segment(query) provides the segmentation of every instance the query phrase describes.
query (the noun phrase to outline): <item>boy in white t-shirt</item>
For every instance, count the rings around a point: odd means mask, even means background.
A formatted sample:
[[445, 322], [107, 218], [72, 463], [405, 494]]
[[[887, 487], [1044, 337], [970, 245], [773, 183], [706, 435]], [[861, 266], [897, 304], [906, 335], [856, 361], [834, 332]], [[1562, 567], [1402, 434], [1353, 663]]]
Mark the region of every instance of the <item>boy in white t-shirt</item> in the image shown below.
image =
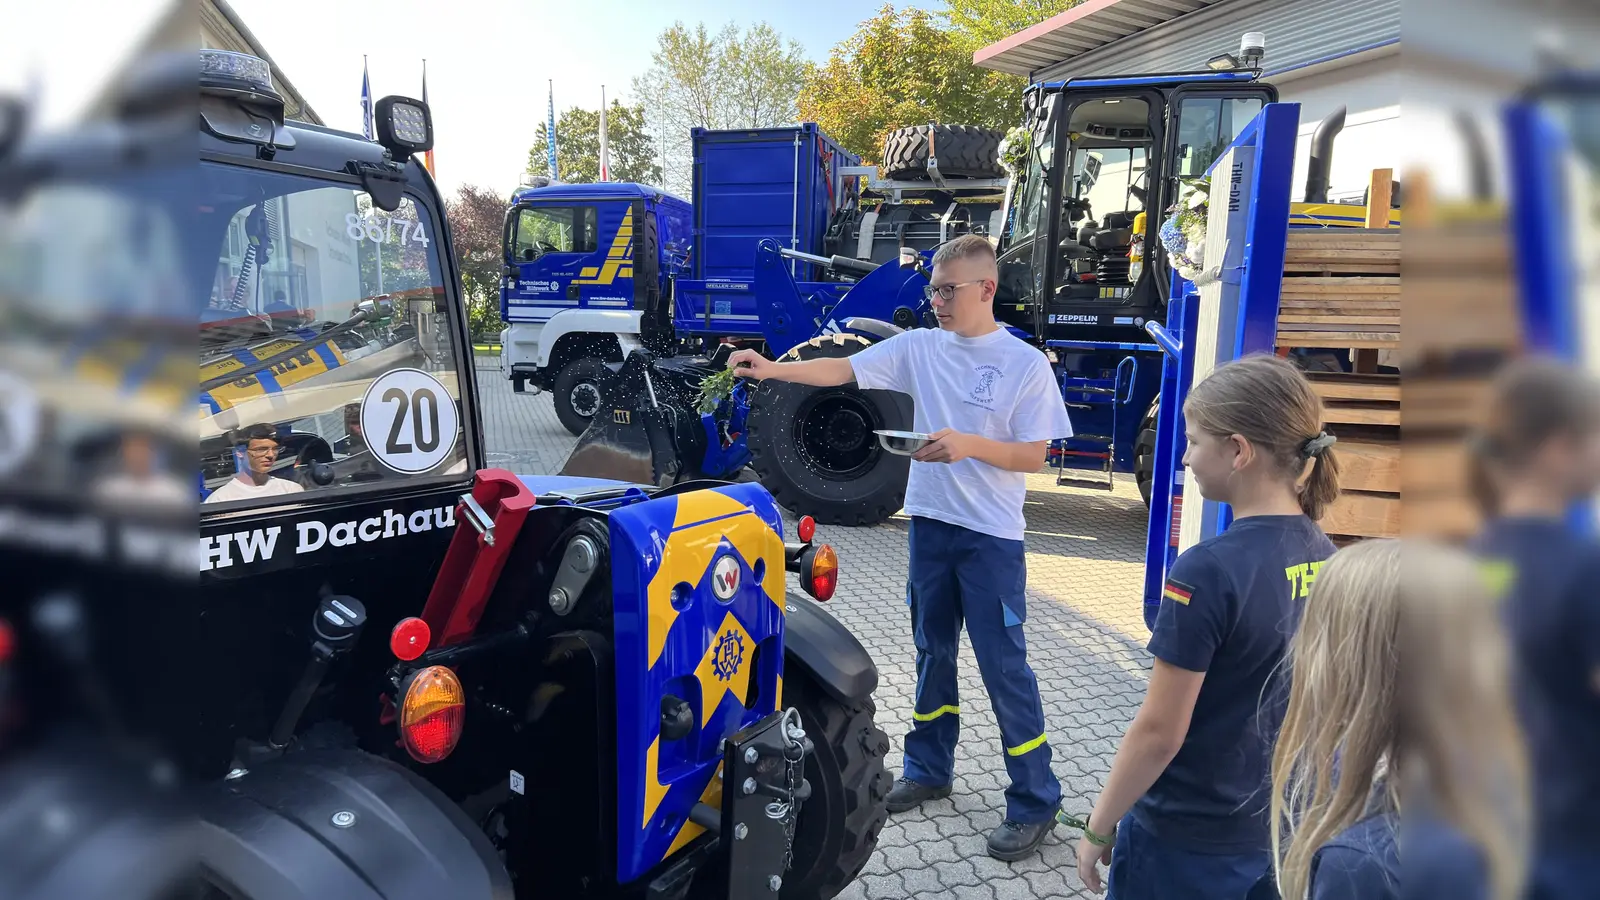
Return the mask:
[[994, 247], [982, 236], [962, 236], [943, 245], [935, 255], [929, 294], [940, 328], [905, 331], [849, 357], [777, 363], [746, 349], [731, 355], [730, 364], [740, 376], [830, 387], [855, 381], [862, 389], [894, 390], [913, 397], [916, 429], [935, 438], [913, 456], [904, 510], [911, 517], [908, 592], [917, 650], [918, 680], [913, 728], [906, 738], [905, 773], [888, 798], [891, 813], [950, 795], [958, 731], [957, 652], [964, 622], [1001, 730], [1010, 779], [1005, 820], [989, 837], [989, 854], [1009, 862], [1035, 852], [1054, 826], [1061, 786], [1053, 773], [1036, 679], [1026, 659], [1024, 517], [1026, 475], [1044, 467], [1049, 442], [1073, 434], [1064, 402], [1046, 356], [995, 321], [992, 305], [998, 278]]
[[276, 431], [270, 424], [256, 424], [247, 429], [242, 438], [246, 453], [247, 467], [206, 498], [206, 503], [258, 498], [303, 492], [304, 488], [296, 482], [271, 476], [272, 467], [276, 463], [281, 447]]

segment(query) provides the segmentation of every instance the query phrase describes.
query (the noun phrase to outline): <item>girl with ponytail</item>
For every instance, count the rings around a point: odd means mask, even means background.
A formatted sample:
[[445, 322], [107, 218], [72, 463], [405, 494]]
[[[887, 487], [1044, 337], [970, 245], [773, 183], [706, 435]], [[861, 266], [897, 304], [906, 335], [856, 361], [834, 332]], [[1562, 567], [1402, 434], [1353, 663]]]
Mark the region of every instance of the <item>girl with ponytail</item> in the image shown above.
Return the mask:
[[1282, 661], [1319, 568], [1336, 549], [1315, 523], [1338, 495], [1338, 463], [1318, 395], [1295, 365], [1273, 356], [1250, 356], [1221, 366], [1192, 389], [1185, 404], [1188, 484], [1205, 498], [1230, 504], [1234, 519], [1228, 530], [1183, 552], [1171, 569], [1148, 647], [1155, 659], [1145, 699], [1122, 742], [1078, 847], [1079, 874], [1090, 890], [1102, 891], [1098, 862], [1109, 861], [1108, 896], [1121, 900], [1152, 898], [1242, 898], [1271, 867], [1269, 809], [1271, 755], [1286, 701]]
[[1495, 383], [1483, 428], [1473, 442], [1475, 483], [1489, 521], [1474, 545], [1504, 593], [1500, 607], [1515, 655], [1514, 687], [1531, 763], [1533, 808], [1530, 896], [1546, 900], [1595, 897], [1600, 887], [1600, 718], [1600, 545], [1568, 525], [1567, 512], [1576, 504], [1591, 504], [1600, 483], [1600, 385], [1589, 372], [1551, 360], [1531, 358], [1509, 365]]

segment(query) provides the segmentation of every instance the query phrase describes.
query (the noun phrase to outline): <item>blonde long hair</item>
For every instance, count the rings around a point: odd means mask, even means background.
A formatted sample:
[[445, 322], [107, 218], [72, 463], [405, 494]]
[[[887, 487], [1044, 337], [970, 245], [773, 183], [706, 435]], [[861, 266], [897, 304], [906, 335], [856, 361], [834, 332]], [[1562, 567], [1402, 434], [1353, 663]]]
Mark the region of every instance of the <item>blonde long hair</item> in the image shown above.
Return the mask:
[[1524, 757], [1507, 687], [1508, 652], [1494, 615], [1493, 601], [1470, 555], [1437, 544], [1405, 542], [1394, 540], [1367, 540], [1340, 550], [1321, 567], [1286, 661], [1293, 671], [1287, 710], [1272, 762], [1271, 832], [1275, 875], [1282, 897], [1294, 900], [1307, 896], [1312, 858], [1325, 843], [1369, 814], [1373, 805], [1400, 814], [1402, 794], [1425, 797], [1430, 808], [1484, 853], [1495, 898], [1515, 898], [1522, 880], [1523, 853], [1505, 843], [1505, 834], [1526, 834]]

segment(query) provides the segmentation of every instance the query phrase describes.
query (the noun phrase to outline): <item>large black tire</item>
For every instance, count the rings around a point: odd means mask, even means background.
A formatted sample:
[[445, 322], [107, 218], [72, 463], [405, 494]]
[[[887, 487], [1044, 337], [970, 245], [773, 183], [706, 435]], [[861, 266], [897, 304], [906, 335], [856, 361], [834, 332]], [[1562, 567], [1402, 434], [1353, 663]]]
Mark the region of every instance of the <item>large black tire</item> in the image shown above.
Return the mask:
[[1005, 172], [999, 161], [999, 146], [1004, 136], [1000, 131], [973, 126], [951, 125], [925, 125], [899, 129], [888, 136], [884, 146], [882, 167], [886, 178], [926, 178], [928, 154], [928, 135], [931, 128], [940, 173], [947, 176], [981, 178], [1004, 178]]
[[1134, 449], [1134, 470], [1137, 483], [1147, 509], [1150, 507], [1154, 472], [1154, 456], [1156, 448], [1157, 425], [1159, 410], [1159, 396], [1152, 402], [1140, 426]]
[[557, 375], [552, 391], [552, 395], [556, 413], [563, 426], [575, 436], [581, 436], [587, 429], [594, 415], [603, 405], [606, 385], [612, 373], [601, 359], [593, 357], [580, 357], [567, 363]]
[[797, 666], [786, 666], [783, 705], [798, 710], [803, 728], [816, 748], [806, 763], [805, 778], [810, 782], [812, 793], [802, 806], [796, 826], [792, 867], [783, 882], [780, 900], [831, 900], [855, 879], [871, 857], [887, 817], [886, 799], [893, 782], [884, 762], [891, 745], [888, 736], [874, 724], [875, 706], [870, 697], [848, 705], [839, 703], [821, 689]]
[[[752, 400], [747, 428], [752, 467], [776, 501], [797, 515], [811, 515], [818, 524], [865, 526], [882, 522], [902, 509], [911, 459], [884, 451], [873, 432], [880, 429], [909, 430], [913, 422], [912, 401], [905, 393], [860, 389], [853, 383], [831, 388], [819, 388], [770, 380], [761, 383]], [[779, 357], [781, 361], [847, 357], [871, 345], [864, 337], [852, 334], [835, 334], [811, 339]]]

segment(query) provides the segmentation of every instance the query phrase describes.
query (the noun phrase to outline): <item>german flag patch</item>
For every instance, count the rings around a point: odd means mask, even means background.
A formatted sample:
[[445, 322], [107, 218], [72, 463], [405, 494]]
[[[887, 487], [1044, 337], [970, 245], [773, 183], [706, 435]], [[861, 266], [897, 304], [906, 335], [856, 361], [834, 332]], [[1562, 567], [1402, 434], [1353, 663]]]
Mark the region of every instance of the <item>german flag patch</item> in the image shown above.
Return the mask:
[[1164, 591], [1164, 597], [1183, 605], [1189, 605], [1194, 588], [1170, 578], [1166, 584]]

